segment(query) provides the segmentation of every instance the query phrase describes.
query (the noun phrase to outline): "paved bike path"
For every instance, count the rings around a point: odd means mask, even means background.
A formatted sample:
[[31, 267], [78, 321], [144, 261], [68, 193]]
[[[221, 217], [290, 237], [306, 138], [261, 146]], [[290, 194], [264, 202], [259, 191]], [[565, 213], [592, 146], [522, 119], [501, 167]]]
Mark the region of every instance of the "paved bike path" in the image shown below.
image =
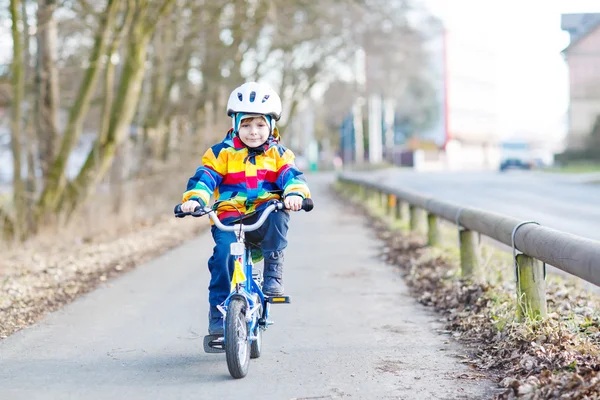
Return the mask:
[[233, 380], [228, 373], [224, 354], [205, 354], [201, 347], [206, 328], [208, 271], [205, 263], [212, 251], [213, 244], [209, 233], [205, 233], [50, 315], [41, 322], [0, 342], [0, 399], [234, 399], [242, 397], [268, 399], [468, 399], [488, 398], [493, 382], [456, 378], [473, 375], [459, 360], [464, 350], [435, 331], [441, 327], [433, 314], [414, 302], [394, 268], [376, 260], [378, 243], [364, 227], [365, 217], [348, 214], [342, 205], [336, 204], [327, 187], [332, 176], [315, 175], [307, 177], [314, 193], [315, 209], [310, 213], [298, 212], [292, 216], [284, 277], [287, 294], [292, 296], [292, 304], [272, 306], [272, 318], [276, 323], [265, 332], [262, 357], [251, 362], [248, 376], [241, 380]]

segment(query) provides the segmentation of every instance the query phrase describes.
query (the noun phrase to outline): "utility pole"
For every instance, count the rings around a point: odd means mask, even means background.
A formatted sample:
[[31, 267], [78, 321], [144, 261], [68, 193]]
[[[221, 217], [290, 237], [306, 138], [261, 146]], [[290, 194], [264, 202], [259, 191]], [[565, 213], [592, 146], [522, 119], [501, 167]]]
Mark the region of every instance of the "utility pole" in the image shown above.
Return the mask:
[[368, 110], [369, 110], [368, 118], [369, 130], [369, 162], [372, 164], [378, 164], [382, 162], [382, 104], [381, 97], [377, 94], [373, 94], [369, 96]]
[[354, 103], [352, 111], [353, 117], [353, 124], [355, 139], [355, 163], [359, 165], [364, 164], [364, 137], [362, 117], [362, 108], [365, 102], [363, 96], [365, 84], [365, 51], [361, 48], [355, 52], [355, 62], [356, 90], [358, 94]]
[[394, 162], [395, 133], [394, 131], [395, 121], [395, 99], [391, 97], [385, 98], [384, 111], [385, 135], [386, 149], [385, 153], [388, 161], [393, 164]]

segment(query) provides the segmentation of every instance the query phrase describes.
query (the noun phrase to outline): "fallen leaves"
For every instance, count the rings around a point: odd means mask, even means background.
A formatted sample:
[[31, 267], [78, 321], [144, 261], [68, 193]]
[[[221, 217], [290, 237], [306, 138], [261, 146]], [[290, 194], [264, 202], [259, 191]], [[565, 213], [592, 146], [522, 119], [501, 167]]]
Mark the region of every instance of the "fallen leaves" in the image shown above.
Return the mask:
[[[451, 336], [465, 344], [469, 352], [468, 357], [463, 362], [497, 380], [500, 387], [505, 389], [496, 399], [600, 399], [600, 335], [599, 302], [597, 297], [572, 283], [556, 280], [547, 280], [547, 296], [549, 316], [545, 321], [520, 323], [517, 319], [515, 284], [509, 279], [495, 286], [486, 283], [474, 282], [460, 278], [457, 267], [439, 252], [427, 247], [424, 240], [397, 232], [390, 232], [386, 223], [378, 222], [372, 226], [384, 245], [380, 256], [387, 262], [398, 267], [412, 293], [420, 303], [433, 308], [444, 316], [445, 328], [440, 333]], [[469, 379], [468, 375], [457, 378]]]

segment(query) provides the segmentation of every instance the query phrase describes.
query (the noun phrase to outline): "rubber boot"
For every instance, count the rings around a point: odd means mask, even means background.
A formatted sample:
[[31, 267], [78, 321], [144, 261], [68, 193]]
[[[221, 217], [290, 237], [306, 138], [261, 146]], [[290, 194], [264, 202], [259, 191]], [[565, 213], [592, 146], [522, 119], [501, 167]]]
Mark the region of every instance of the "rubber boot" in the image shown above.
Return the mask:
[[284, 294], [283, 277], [283, 251], [278, 251], [265, 255], [264, 263], [264, 270], [263, 274], [264, 280], [262, 291], [267, 296], [280, 296]]
[[224, 335], [223, 314], [218, 310], [216, 306], [210, 306], [209, 315], [209, 320], [208, 331], [209, 335]]

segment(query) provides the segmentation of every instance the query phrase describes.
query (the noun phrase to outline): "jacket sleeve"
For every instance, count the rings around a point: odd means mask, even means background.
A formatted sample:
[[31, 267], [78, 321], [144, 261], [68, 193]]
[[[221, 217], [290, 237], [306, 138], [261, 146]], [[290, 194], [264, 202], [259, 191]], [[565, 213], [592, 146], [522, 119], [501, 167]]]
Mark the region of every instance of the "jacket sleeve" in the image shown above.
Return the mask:
[[283, 192], [283, 198], [284, 198], [290, 195], [297, 195], [303, 198], [310, 198], [310, 191], [303, 174], [295, 165], [295, 156], [292, 151], [280, 145], [279, 156], [277, 163], [277, 185]]
[[226, 172], [227, 165], [226, 152], [219, 150], [214, 145], [211, 149], [207, 150], [202, 159], [202, 166], [197, 169], [193, 177], [189, 179], [186, 190], [183, 195], [182, 202], [190, 200], [196, 200], [203, 206], [208, 204], [212, 195], [215, 190], [221, 183]]

